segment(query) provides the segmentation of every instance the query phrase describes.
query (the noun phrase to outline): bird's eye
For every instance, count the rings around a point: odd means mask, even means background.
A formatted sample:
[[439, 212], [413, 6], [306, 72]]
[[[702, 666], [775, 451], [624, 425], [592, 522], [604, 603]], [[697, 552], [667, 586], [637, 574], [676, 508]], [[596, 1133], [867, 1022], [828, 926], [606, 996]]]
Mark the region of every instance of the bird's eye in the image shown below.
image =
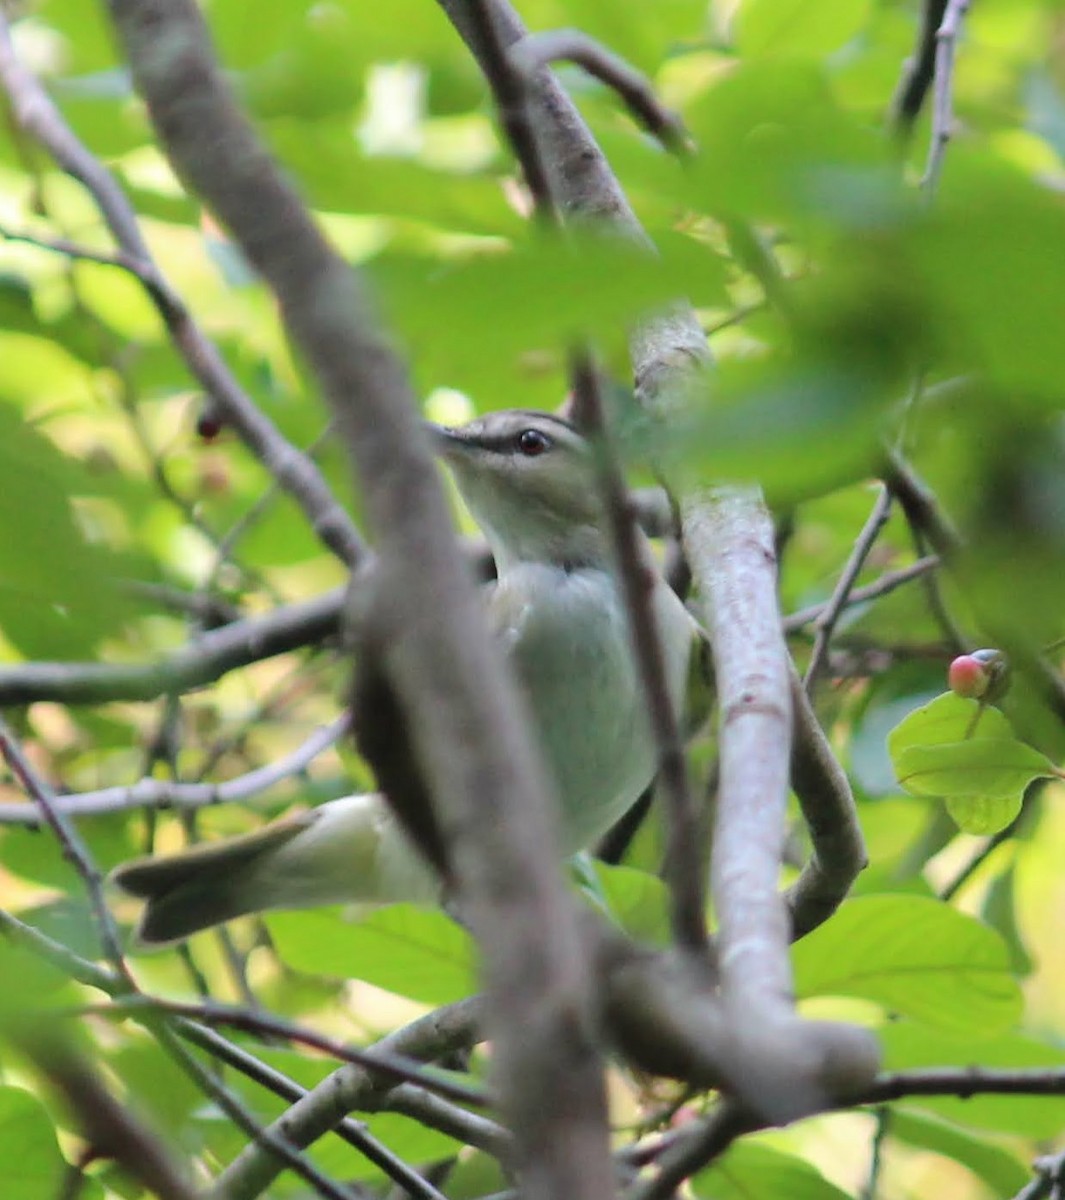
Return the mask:
[[537, 429], [529, 428], [518, 433], [515, 444], [518, 450], [527, 457], [534, 457], [540, 455], [550, 448], [551, 442], [549, 438]]

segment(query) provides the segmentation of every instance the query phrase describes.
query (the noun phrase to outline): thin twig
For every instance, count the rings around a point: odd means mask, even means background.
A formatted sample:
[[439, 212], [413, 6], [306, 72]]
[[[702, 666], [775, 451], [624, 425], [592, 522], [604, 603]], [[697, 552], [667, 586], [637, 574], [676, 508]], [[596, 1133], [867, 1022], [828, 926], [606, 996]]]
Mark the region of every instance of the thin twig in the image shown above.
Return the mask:
[[25, 230], [19, 230], [0, 224], [0, 238], [10, 241], [25, 243], [66, 257], [121, 269], [135, 275], [143, 284], [148, 281], [141, 273], [140, 265], [137, 260], [122, 251], [112, 252], [100, 251], [61, 237], [48, 237]]
[[[120, 997], [107, 1004], [82, 1006], [71, 1011], [78, 1015], [90, 1013], [112, 1019], [143, 1016], [145, 1011], [182, 1016], [209, 1026], [228, 1026], [262, 1037], [275, 1037], [315, 1048], [343, 1062], [349, 1062], [393, 1081], [415, 1083], [425, 1090], [465, 1104], [481, 1107], [488, 1107], [493, 1101], [482, 1089], [433, 1073], [417, 1060], [392, 1052], [357, 1047], [267, 1013], [212, 1002], [190, 1003], [141, 994], [133, 997]], [[68, 1010], [58, 1010], [62, 1016]]]
[[0, 753], [21, 785], [39, 807], [44, 820], [55, 836], [64, 857], [74, 868], [84, 885], [105, 956], [130, 991], [136, 989], [122, 950], [119, 932], [104, 899], [103, 877], [86, 845], [69, 819], [58, 807], [54, 793], [34, 770], [6, 721], [0, 716]]
[[[192, 809], [246, 800], [281, 781], [301, 773], [322, 753], [346, 735], [350, 728], [350, 717], [346, 712], [329, 724], [316, 730], [296, 749], [272, 763], [221, 783], [184, 783], [147, 776], [129, 786], [117, 786], [86, 792], [54, 796], [56, 810], [69, 817], [95, 816], [141, 808], [164, 809]], [[35, 804], [0, 804], [0, 824], [15, 824], [36, 828], [42, 823], [41, 812]]]
[[939, 891], [940, 900], [950, 901], [980, 869], [1003, 843], [1017, 836], [1023, 824], [1032, 815], [1035, 797], [1051, 782], [1046, 779], [1039, 779], [1032, 782], [1026, 790], [1022, 807], [1015, 818], [1007, 826], [988, 838], [983, 845], [959, 868], [957, 872]]
[[835, 626], [842, 611], [847, 603], [855, 582], [880, 532], [890, 516], [893, 495], [887, 487], [882, 487], [871, 512], [855, 543], [851, 553], [828, 602], [815, 622], [816, 634], [803, 685], [806, 692], [811, 695], [818, 675], [824, 665]]
[[[877, 599], [916, 579], [938, 568], [942, 563], [937, 555], [928, 555], [907, 566], [890, 572], [886, 572], [869, 585], [851, 590], [845, 602], [845, 607], [851, 607]], [[787, 634], [797, 633], [807, 625], [818, 620], [825, 611], [830, 600], [791, 613], [783, 619], [783, 628]]]
[[971, 0], [947, 0], [942, 20], [936, 32], [932, 129], [926, 168], [921, 181], [922, 190], [929, 199], [935, 195], [941, 173], [947, 145], [953, 133], [953, 111], [952, 94], [953, 76], [956, 48], [962, 22]]
[[585, 353], [573, 357], [574, 415], [590, 435], [596, 450], [596, 470], [609, 526], [628, 617], [630, 634], [640, 672], [648, 712], [657, 747], [660, 787], [668, 808], [669, 824], [667, 853], [673, 934], [677, 944], [698, 953], [707, 952], [707, 940], [703, 825], [690, 786], [679, 716], [671, 698], [660, 631], [656, 624], [654, 606], [655, 570], [646, 560], [604, 408], [600, 379], [593, 363]]
[[811, 838], [811, 854], [798, 879], [784, 893], [790, 917], [792, 940], [799, 939], [827, 920], [847, 896], [854, 881], [869, 861], [850, 782], [832, 749], [796, 672], [792, 668], [793, 737], [790, 778]]
[[917, 43], [914, 53], [905, 63], [902, 77], [892, 104], [892, 120], [896, 131], [903, 139], [908, 138], [921, 111], [934, 77], [936, 49], [936, 33], [940, 26], [948, 0], [923, 0]]
[[1048, 1197], [1052, 1200], [1060, 1200], [1062, 1187], [1065, 1183], [1065, 1150], [1053, 1155], [1038, 1157], [1032, 1165], [1036, 1175], [1021, 1191], [1016, 1194], [1013, 1200], [1043, 1200]]
[[[195, 1200], [196, 1192], [184, 1172], [180, 1170], [164, 1143], [129, 1107], [118, 1102], [85, 1056], [56, 1036], [55, 1030], [34, 1026], [15, 1035], [15, 1040], [41, 1073], [63, 1096], [94, 1155], [113, 1159], [160, 1200]], [[8, 1171], [18, 1170], [9, 1164]]]
[[[352, 1190], [332, 1179], [304, 1154], [271, 1128], [261, 1124], [237, 1095], [197, 1061], [169, 1027], [161, 1025], [155, 1032], [162, 1046], [198, 1089], [211, 1099], [241, 1131], [311, 1185], [317, 1195], [333, 1200], [360, 1200]], [[434, 1190], [422, 1200], [443, 1200]]]
[[752, 1123], [750, 1116], [738, 1105], [729, 1100], [718, 1104], [708, 1117], [693, 1131], [687, 1132], [668, 1147], [657, 1161], [657, 1171], [646, 1178], [638, 1180], [625, 1194], [623, 1200], [670, 1200], [684, 1181], [722, 1155], [739, 1135], [748, 1131]]
[[875, 1114], [875, 1127], [870, 1149], [870, 1159], [868, 1175], [862, 1194], [861, 1200], [877, 1200], [882, 1168], [884, 1147], [890, 1131], [892, 1111], [886, 1106], [877, 1110]]
[[[383, 1087], [376, 1076], [359, 1067], [349, 1065], [340, 1068], [299, 1099], [277, 1123], [294, 1144], [309, 1145], [331, 1129], [352, 1109], [383, 1107], [378, 1097]], [[481, 1014], [478, 1000], [469, 1000], [440, 1009], [381, 1039], [374, 1048], [424, 1059], [433, 1059], [450, 1050], [467, 1045], [475, 1038], [474, 1030]], [[258, 1196], [267, 1188], [276, 1174], [275, 1166], [253, 1146], [249, 1146], [230, 1164], [216, 1182], [219, 1194], [233, 1200]]]
[[512, 64], [528, 79], [539, 69], [557, 61], [570, 61], [616, 92], [637, 120], [669, 150], [679, 154], [690, 153], [691, 144], [680, 117], [661, 103], [648, 80], [636, 69], [587, 34], [575, 29], [561, 29], [547, 32], [530, 34], [511, 47], [508, 55]]
[[524, 174], [533, 202], [535, 216], [545, 227], [558, 227], [560, 223], [559, 211], [552, 195], [550, 183], [526, 100], [526, 80], [509, 55], [507, 46], [497, 25], [495, 10], [491, 0], [465, 0], [475, 53], [494, 97], [496, 109], [507, 139]]
[[[307, 1089], [201, 1023], [182, 1017], [165, 1018], [179, 1035], [274, 1094], [295, 1105], [313, 1095]], [[59, 943], [0, 908], [0, 933], [47, 961], [69, 977], [117, 998], [129, 994], [124, 978], [77, 955]], [[343, 1068], [325, 1081], [332, 1096], [339, 1096], [343, 1110], [334, 1114], [327, 1127], [358, 1151], [373, 1159], [380, 1146], [361, 1124], [346, 1116], [346, 1111], [359, 1106], [359, 1097], [373, 1097], [376, 1109], [387, 1108], [386, 1097], [391, 1089], [375, 1085], [375, 1078], [358, 1068]], [[380, 1040], [378, 1047], [416, 1056], [436, 1027], [445, 1032], [433, 1045], [440, 1054], [449, 1046], [468, 1042], [477, 1005], [465, 1001], [422, 1018]], [[154, 1037], [161, 1026], [157, 1013], [132, 1014]], [[342, 1092], [343, 1082], [353, 1073], [362, 1086], [355, 1085], [349, 1097]], [[304, 1144], [315, 1139], [311, 1135]]]

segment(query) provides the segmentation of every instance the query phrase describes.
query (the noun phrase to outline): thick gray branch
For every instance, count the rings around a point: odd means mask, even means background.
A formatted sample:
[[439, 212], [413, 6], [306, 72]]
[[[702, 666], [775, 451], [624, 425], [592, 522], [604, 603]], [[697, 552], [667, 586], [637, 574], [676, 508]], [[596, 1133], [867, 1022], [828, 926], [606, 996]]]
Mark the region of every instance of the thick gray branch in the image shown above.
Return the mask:
[[0, 705], [5, 706], [48, 700], [69, 704], [96, 704], [119, 700], [147, 701], [169, 693], [179, 693], [210, 684], [231, 670], [306, 646], [319, 643], [339, 632], [344, 602], [344, 589], [336, 589], [310, 600], [289, 605], [263, 616], [245, 619], [205, 633], [165, 660], [156, 663], [115, 665], [74, 662], [34, 662], [0, 668]]
[[[278, 297], [288, 331], [319, 379], [353, 459], [379, 551], [378, 580], [388, 606], [376, 628], [385, 665], [414, 732], [416, 757], [428, 777], [454, 852], [463, 909], [484, 949], [488, 1014], [503, 1107], [515, 1135], [517, 1164], [531, 1196], [588, 1196], [587, 1178], [563, 1129], [567, 1115], [601, 1105], [602, 1074], [591, 1031], [588, 969], [559, 867], [544, 773], [526, 734], [525, 714], [484, 627], [471, 580], [460, 558], [406, 371], [378, 328], [351, 268], [327, 243], [237, 107], [212, 55], [200, 13], [191, 0], [113, 0], [110, 4], [140, 91], [169, 157], [190, 188], [204, 198]], [[553, 1113], [521, 1107], [531, 1094], [552, 1097]]]

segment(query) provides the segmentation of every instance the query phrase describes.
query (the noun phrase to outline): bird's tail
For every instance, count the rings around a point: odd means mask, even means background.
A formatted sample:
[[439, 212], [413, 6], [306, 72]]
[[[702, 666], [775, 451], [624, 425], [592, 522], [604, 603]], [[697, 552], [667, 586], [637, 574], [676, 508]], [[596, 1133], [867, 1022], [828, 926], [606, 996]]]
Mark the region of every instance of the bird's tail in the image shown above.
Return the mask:
[[110, 879], [126, 892], [147, 902], [135, 933], [137, 942], [148, 945], [172, 942], [228, 920], [272, 907], [263, 885], [269, 878], [256, 879], [265, 858], [303, 832], [315, 815], [311, 811], [277, 821], [259, 831], [192, 848], [173, 855], [141, 858], [122, 865], [113, 872]]

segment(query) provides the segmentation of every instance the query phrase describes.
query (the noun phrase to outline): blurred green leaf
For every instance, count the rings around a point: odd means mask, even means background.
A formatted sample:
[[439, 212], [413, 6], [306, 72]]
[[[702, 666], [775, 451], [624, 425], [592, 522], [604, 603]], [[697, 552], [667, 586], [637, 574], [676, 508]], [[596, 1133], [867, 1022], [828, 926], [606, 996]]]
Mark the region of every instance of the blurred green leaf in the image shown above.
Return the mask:
[[624, 866], [613, 866], [597, 861], [594, 865], [597, 877], [609, 910], [624, 930], [638, 940], [661, 946], [668, 945], [670, 936], [668, 892], [663, 881], [651, 873]]
[[833, 53], [855, 36], [868, 22], [872, 8], [871, 0], [745, 0], [739, 10], [736, 23], [736, 46], [744, 57], [761, 55], [802, 56], [819, 57]]
[[983, 1137], [977, 1137], [941, 1120], [908, 1111], [897, 1105], [891, 1109], [889, 1135], [911, 1146], [936, 1152], [964, 1165], [988, 1186], [995, 1195], [1010, 1196], [1020, 1191], [1030, 1179], [1030, 1170], [1015, 1154]]
[[[924, 1026], [908, 1021], [893, 1021], [878, 1030], [886, 1070], [895, 1071], [939, 1066], [982, 1067], [1005, 1070], [1043, 1068], [1058, 1070], [1065, 1067], [1065, 1050], [1031, 1036], [1009, 1033], [983, 1037], [976, 1031], [957, 1032]], [[974, 1094], [968, 1097], [934, 1096], [909, 1097], [906, 1107], [932, 1111], [961, 1125], [1037, 1138], [1054, 1138], [1061, 1128], [1061, 1098], [1056, 1096], [988, 1095]]]
[[779, 1200], [782, 1196], [792, 1200], [846, 1200], [847, 1194], [831, 1183], [805, 1159], [754, 1140], [747, 1140], [732, 1145], [719, 1162], [695, 1175], [691, 1182], [693, 1194], [706, 1200]]
[[318, 910], [306, 913], [272, 914], [267, 921], [281, 958], [291, 967], [314, 973], [358, 979], [425, 1004], [447, 1004], [476, 991], [476, 956], [470, 936], [442, 912], [405, 905], [386, 906], [358, 921], [346, 922], [337, 910]]
[[835, 915], [792, 949], [797, 993], [802, 998], [820, 995], [850, 996], [875, 1001], [889, 1010], [944, 1030], [985, 1036], [1010, 1026], [1021, 1013], [1021, 991], [1012, 973], [1008, 951], [998, 934], [979, 922], [937, 901], [904, 895], [863, 896], [846, 902]]
[[684, 117], [699, 149], [688, 184], [688, 199], [695, 210], [726, 215], [741, 212], [749, 219], [821, 221], [826, 197], [839, 191], [848, 177], [874, 184], [874, 188], [889, 187], [884, 148], [836, 103], [823, 71], [815, 64], [786, 61], [748, 61], [726, 74], [685, 110]]
[[0, 469], [6, 485], [0, 491], [0, 629], [7, 640], [29, 658], [86, 658], [101, 638], [115, 629], [121, 622], [126, 610], [112, 580], [113, 560], [103, 547], [87, 542], [77, 527], [70, 502], [70, 484], [81, 477], [81, 466], [67, 460], [47, 438], [23, 420], [13, 406], [0, 403]]
[[0, 1092], [0, 1159], [3, 1163], [2, 1175], [4, 1200], [52, 1200], [61, 1192], [67, 1165], [59, 1149], [52, 1120], [39, 1100], [28, 1091], [17, 1087], [1, 1087]]

